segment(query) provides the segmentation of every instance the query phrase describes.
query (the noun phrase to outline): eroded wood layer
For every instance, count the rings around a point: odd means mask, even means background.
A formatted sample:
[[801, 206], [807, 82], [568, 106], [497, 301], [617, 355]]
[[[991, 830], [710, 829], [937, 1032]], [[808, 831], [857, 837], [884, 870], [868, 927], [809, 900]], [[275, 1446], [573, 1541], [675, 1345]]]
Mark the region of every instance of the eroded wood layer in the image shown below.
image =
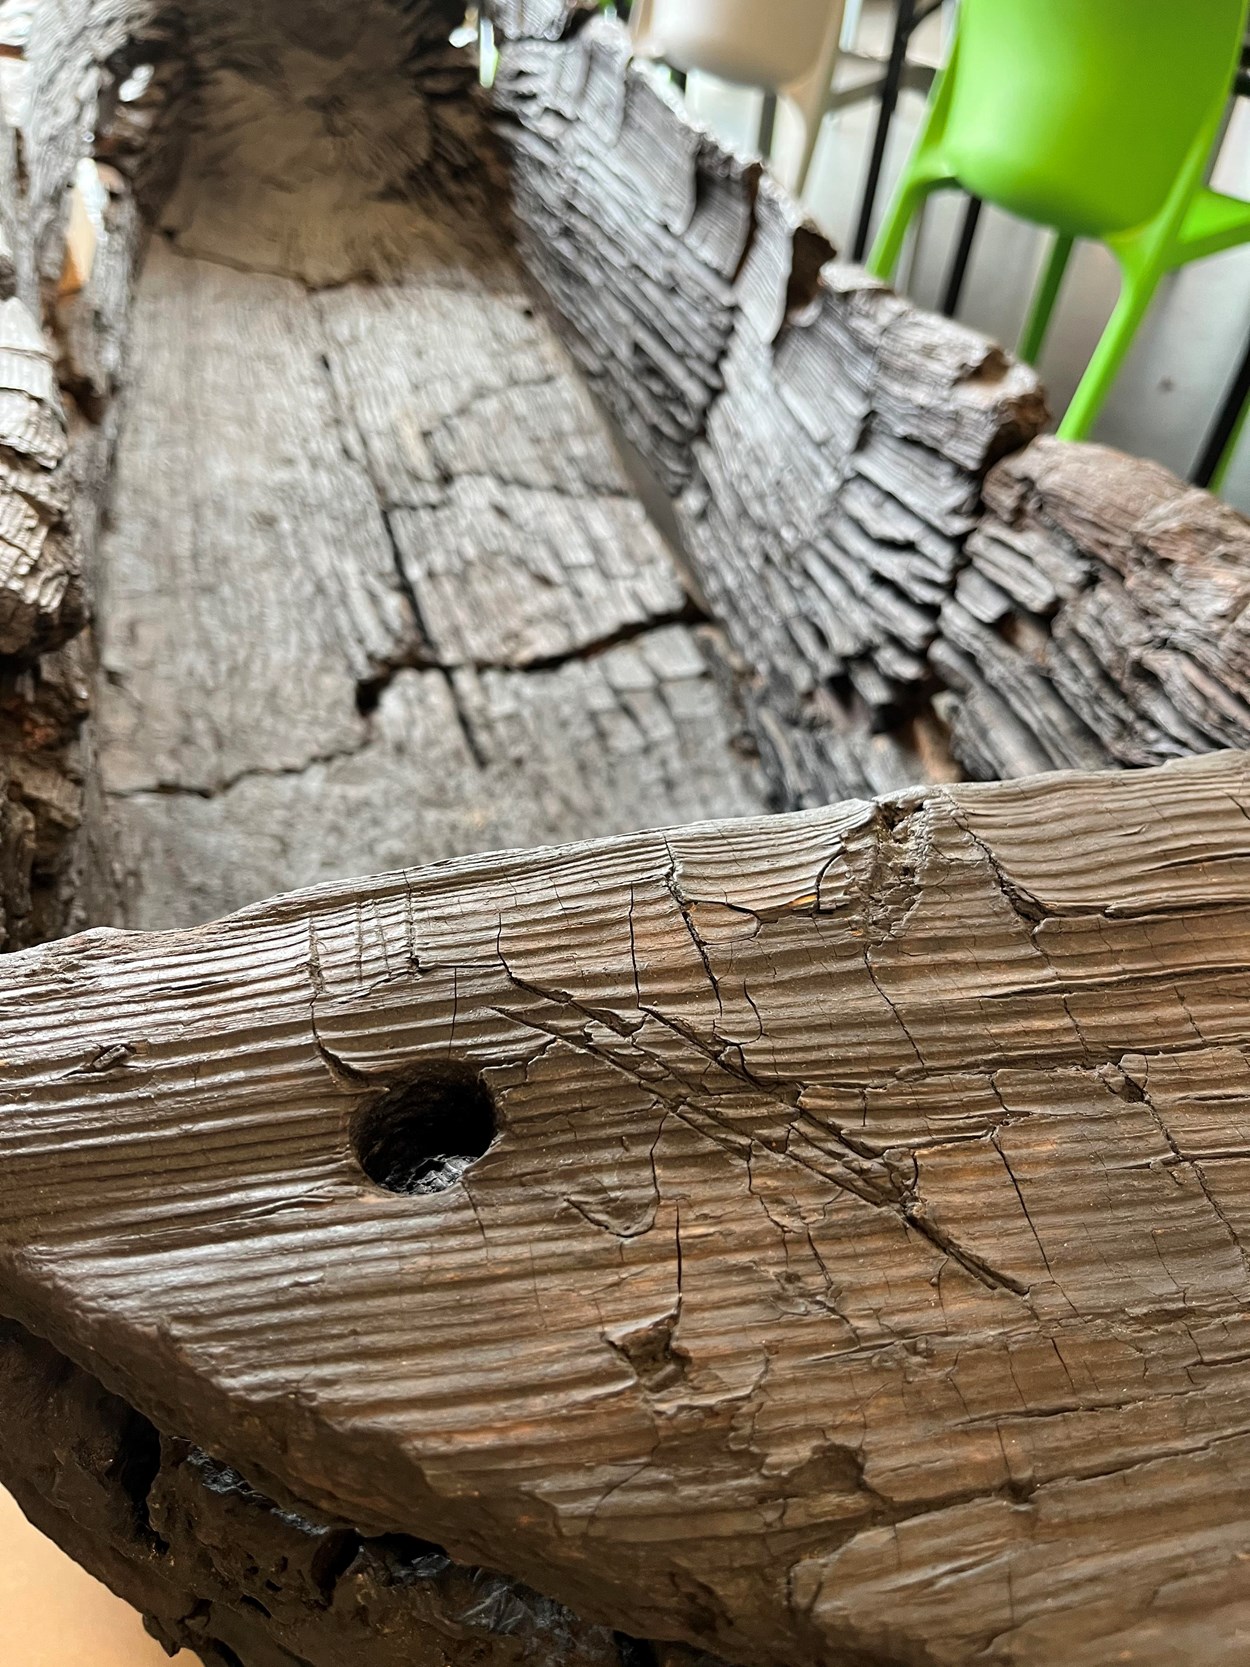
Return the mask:
[[[909, 726], [926, 715], [934, 675], [927, 654], [978, 513], [980, 481], [995, 458], [1036, 434], [1046, 417], [1037, 379], [975, 333], [922, 312], [858, 270], [828, 262], [832, 251], [757, 168], [729, 156], [694, 126], [648, 70], [627, 64], [625, 35], [617, 24], [571, 19], [566, 38], [519, 38], [506, 45], [496, 86], [527, 259], [564, 321], [575, 357], [669, 490], [682, 493], [677, 515], [704, 593], [753, 674], [752, 712], [779, 798], [794, 805], [931, 775]], [[504, 8], [503, 26], [524, 32], [529, 18]], [[886, 731], [891, 740], [867, 748], [869, 735]]]
[[1102, 447], [1065, 445], [1048, 439], [1001, 463], [986, 480], [986, 513], [967, 544], [970, 562], [941, 613], [942, 647], [932, 655], [958, 700], [953, 703], [954, 748], [976, 774], [1005, 775], [1063, 766], [1141, 765], [1250, 741], [1250, 521], [1208, 494], [1185, 486], [1164, 468]]
[[[1250, 564], [1248, 523], [1158, 468], [1099, 448], [1025, 445], [1045, 421], [1035, 377], [974, 332], [923, 312], [855, 268], [829, 261], [830, 249], [754, 166], [731, 157], [692, 124], [649, 69], [629, 65], [624, 30], [576, 5], [495, 5], [496, 23], [508, 36], [496, 85], [524, 251], [591, 383], [669, 490], [681, 493], [677, 518], [704, 593], [749, 673], [744, 696], [777, 802], [788, 807], [965, 773], [988, 779], [1053, 767], [1143, 762], [1250, 741], [1235, 623]], [[1205, 629], [1218, 632], [1218, 647], [1199, 647]], [[1182, 628], [1185, 647], [1169, 647], [1172, 628]]]
[[[480, 858], [280, 900], [189, 934], [130, 938], [98, 933], [0, 965], [2, 1304], [166, 1431], [184, 1433], [274, 1497], [295, 1496], [366, 1534], [417, 1534], [635, 1636], [678, 1637], [748, 1663], [1106, 1663], [1239, 1662], [1245, 1650], [1245, 1494], [1250, 1478], [1246, 1231], [1250, 760], [1225, 753], [1156, 770], [914, 792], [886, 801], [535, 854]], [[353, 1156], [356, 1119], [397, 1083], [464, 1083], [479, 1072], [497, 1107], [495, 1141], [447, 1190], [409, 1197], [375, 1187]]]
[[[139, 224], [132, 160], [121, 131], [156, 130], [178, 102], [180, 69], [169, 57], [170, 32], [151, 23], [151, 7], [108, 2], [94, 5], [10, 6], [0, 16], [0, 362], [0, 946], [12, 947], [61, 932], [69, 922], [108, 918], [116, 904], [106, 843], [101, 836], [90, 734], [82, 732], [95, 674], [94, 646], [84, 628], [98, 517], [107, 481]], [[89, 259], [66, 285], [71, 187], [81, 163], [111, 158], [92, 211]], [[116, 97], [134, 65], [142, 61], [152, 70], [148, 87], [128, 103]], [[168, 159], [178, 152], [174, 143], [157, 147]]]

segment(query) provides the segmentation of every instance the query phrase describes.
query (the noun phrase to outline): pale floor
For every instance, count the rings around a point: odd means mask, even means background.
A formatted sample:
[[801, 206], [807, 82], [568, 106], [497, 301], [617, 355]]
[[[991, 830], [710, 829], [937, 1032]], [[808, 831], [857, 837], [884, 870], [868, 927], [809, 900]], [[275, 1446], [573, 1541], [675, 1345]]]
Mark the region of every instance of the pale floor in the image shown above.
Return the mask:
[[[1184, 269], [1164, 282], [1101, 417], [1094, 438], [1164, 463], [1186, 477], [1217, 412], [1250, 333], [1250, 250], [1249, 246]], [[961, 320], [1014, 347], [1048, 243], [1045, 234], [994, 209], [985, 210], [959, 313]], [[1084, 245], [1073, 258], [1040, 368], [1055, 406], [1061, 408], [1075, 388], [1114, 303], [1119, 283], [1112, 258], [1100, 246]], [[876, 104], [863, 103], [826, 118], [804, 198], [809, 212], [840, 250], [850, 252], [876, 117]], [[964, 198], [946, 194], [931, 200], [911, 275], [904, 263], [899, 281], [919, 303], [937, 307], [962, 218]], [[759, 94], [692, 75], [687, 95], [692, 109], [725, 140], [750, 152], [758, 131]], [[1231, 194], [1250, 196], [1250, 100], [1237, 103], [1212, 183]], [[894, 123], [876, 212], [881, 218], [924, 109], [921, 94], [904, 91]], [[1250, 431], [1246, 432], [1225, 483], [1224, 497], [1250, 512]], [[894, 7], [870, 0], [856, 45], [878, 51], [887, 43]], [[936, 61], [941, 50], [940, 23], [935, 17], [917, 34], [912, 47], [920, 61]], [[838, 82], [864, 80], [863, 65], [842, 64]]]
[[8, 1494], [0, 1489], [0, 1662], [5, 1667], [159, 1667], [169, 1661], [161, 1647], [146, 1634], [137, 1613], [110, 1593], [29, 1526]]

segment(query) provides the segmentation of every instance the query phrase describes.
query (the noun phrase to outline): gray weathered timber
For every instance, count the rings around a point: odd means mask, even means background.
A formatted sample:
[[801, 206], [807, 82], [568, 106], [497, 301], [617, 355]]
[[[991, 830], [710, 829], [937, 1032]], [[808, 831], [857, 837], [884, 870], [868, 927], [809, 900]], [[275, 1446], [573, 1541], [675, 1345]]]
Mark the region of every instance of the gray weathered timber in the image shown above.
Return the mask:
[[[971, 562], [942, 611], [942, 636], [962, 658], [948, 681], [975, 705], [987, 688], [1004, 693], [1033, 750], [1034, 767], [1149, 764], [1219, 746], [1246, 744], [1250, 724], [1250, 523], [1206, 493], [1184, 487], [1165, 469], [1103, 448], [1044, 441], [998, 465], [985, 484], [987, 511], [967, 545]], [[960, 710], [955, 719], [956, 750], [979, 751], [984, 774], [1017, 773], [994, 725], [971, 723]]]
[[[912, 791], [887, 801], [528, 854], [478, 858], [289, 897], [186, 934], [90, 935], [0, 962], [0, 1272], [7, 1309], [167, 1433], [185, 1432], [272, 1497], [297, 1499], [368, 1537], [404, 1532], [521, 1579], [595, 1622], [702, 1645], [744, 1663], [1103, 1663], [1240, 1662], [1246, 1641], [1245, 1496], [1250, 1470], [1245, 1231], [1250, 759], [1224, 753], [1155, 770]], [[446, 1190], [411, 1196], [375, 1186], [354, 1154], [378, 1096], [469, 1093], [475, 1076], [493, 1098], [496, 1138]]]
[[51, 353], [42, 333], [23, 302], [15, 294], [0, 303], [0, 655], [35, 657], [76, 633], [85, 621], [81, 585], [66, 526], [65, 475], [60, 469], [68, 446]]
[[[934, 674], [927, 654], [977, 516], [980, 483], [993, 460], [1039, 431], [1046, 414], [1036, 377], [971, 331], [925, 314], [856, 269], [828, 263], [831, 250], [757, 167], [735, 162], [690, 123], [646, 69], [628, 65], [623, 30], [605, 19], [576, 27], [566, 39], [520, 38], [505, 45], [496, 88], [523, 251], [564, 325], [573, 354], [628, 436], [670, 491], [681, 492], [677, 515], [702, 591], [751, 673], [751, 722], [781, 802], [806, 803], [926, 777], [931, 756], [916, 749], [908, 730], [927, 708]], [[869, 733], [894, 730], [888, 747], [866, 747]]]
[[1247, 560], [1247, 522], [1161, 470], [1095, 447], [1024, 446], [1045, 419], [1034, 377], [974, 333], [923, 313], [856, 269], [827, 260], [830, 250], [755, 166], [734, 161], [694, 128], [647, 69], [629, 65], [622, 29], [572, 7], [495, 5], [496, 23], [507, 35], [496, 90], [523, 250], [590, 382], [678, 502], [677, 518], [702, 591], [747, 673], [743, 698], [778, 803], [796, 805], [964, 772], [989, 779], [1060, 766], [1141, 763], [1250, 740], [1236, 620]]
[[[503, 845], [575, 838], [762, 808], [762, 786], [733, 741], [737, 722], [687, 627], [692, 609], [673, 557], [642, 511], [599, 416], [529, 291], [505, 233], [474, 195], [398, 188], [416, 166], [466, 167], [476, 122], [471, 100], [450, 103], [433, 126], [412, 119], [422, 85], [403, 58], [408, 20], [382, 6], [338, 27], [336, 54], [309, 73], [299, 40], [307, 20], [220, 11], [195, 40], [200, 116], [139, 283], [129, 394], [101, 575], [101, 768], [127, 872], [128, 921], [147, 926], [192, 923], [300, 883]], [[275, 55], [249, 59], [248, 44], [265, 29], [281, 43]], [[480, 132], [484, 178], [491, 176], [489, 137]]]
[[128, 839], [132, 919], [145, 924], [213, 918], [225, 898], [273, 895], [295, 874], [311, 884], [374, 867], [403, 866], [417, 852], [426, 863], [472, 851], [559, 842], [573, 831], [661, 825], [700, 817], [711, 804], [742, 815], [761, 807], [749, 761], [740, 757], [723, 702], [689, 631], [674, 626], [650, 631], [594, 656], [527, 673], [510, 669], [402, 670], [386, 685], [357, 742], [298, 768], [246, 771], [214, 791], [134, 787], [113, 802]]
[[[0, 242], [0, 540], [0, 947], [29, 943], [110, 911], [109, 864], [99, 845], [79, 836], [85, 807], [94, 796], [80, 726], [88, 708], [94, 671], [89, 638], [64, 646], [86, 619], [86, 574], [106, 485], [115, 392], [137, 226], [122, 174], [101, 216], [95, 266], [79, 294], [58, 294], [70, 184], [78, 164], [100, 139], [99, 97], [124, 71], [125, 5], [10, 8], [3, 20], [5, 60], [0, 121]], [[144, 8], [133, 7], [137, 28]]]

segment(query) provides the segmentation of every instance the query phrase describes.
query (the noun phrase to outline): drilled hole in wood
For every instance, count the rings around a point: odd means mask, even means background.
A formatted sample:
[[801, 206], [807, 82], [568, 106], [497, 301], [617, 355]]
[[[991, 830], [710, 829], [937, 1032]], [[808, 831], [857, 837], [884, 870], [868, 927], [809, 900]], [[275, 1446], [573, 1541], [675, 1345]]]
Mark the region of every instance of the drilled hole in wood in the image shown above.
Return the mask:
[[424, 1076], [385, 1096], [362, 1114], [352, 1134], [355, 1154], [366, 1175], [378, 1186], [397, 1194], [422, 1195], [443, 1191], [458, 1182], [470, 1166], [488, 1150], [497, 1128], [494, 1101], [480, 1078], [471, 1072], [446, 1071]]

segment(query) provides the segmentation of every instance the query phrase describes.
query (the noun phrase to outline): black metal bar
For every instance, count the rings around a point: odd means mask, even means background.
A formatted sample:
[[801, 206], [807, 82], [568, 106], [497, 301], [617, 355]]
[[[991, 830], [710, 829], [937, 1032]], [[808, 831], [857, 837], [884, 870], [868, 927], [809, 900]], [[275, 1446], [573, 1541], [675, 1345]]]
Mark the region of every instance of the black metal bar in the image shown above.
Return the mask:
[[950, 271], [941, 310], [945, 316], [953, 318], [957, 312], [977, 230], [983, 206], [982, 200], [974, 196], [969, 198], [963, 220], [962, 228]]
[[883, 84], [881, 104], [853, 251], [853, 258], [861, 262], [867, 250], [878, 189], [892, 121], [896, 109], [909, 40], [916, 25], [916, 0], [898, 0], [895, 28], [889, 60]]
[[758, 149], [760, 157], [766, 161], [771, 157], [777, 108], [777, 98], [775, 93], [767, 92], [763, 95], [758, 132]]
[[1243, 357], [1215, 421], [1207, 435], [1191, 476], [1192, 483], [1203, 488], [1209, 486], [1218, 471], [1225, 452], [1236, 431], [1241, 414], [1250, 396], [1250, 340], [1248, 340]]

